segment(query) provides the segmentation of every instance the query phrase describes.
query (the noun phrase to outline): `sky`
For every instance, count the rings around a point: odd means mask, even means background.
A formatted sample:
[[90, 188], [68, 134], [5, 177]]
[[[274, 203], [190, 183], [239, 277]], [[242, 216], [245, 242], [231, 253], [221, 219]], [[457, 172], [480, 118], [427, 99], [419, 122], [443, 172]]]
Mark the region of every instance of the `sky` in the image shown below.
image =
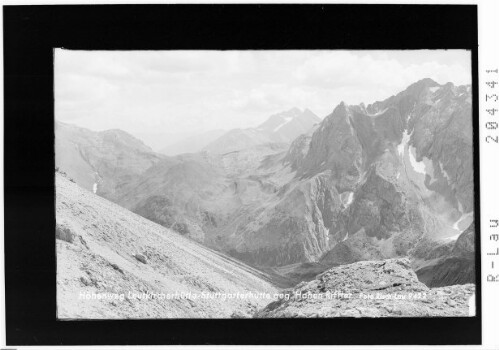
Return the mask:
[[98, 131], [119, 128], [141, 138], [153, 148], [193, 135], [211, 130], [253, 127], [265, 121], [269, 116], [295, 107], [308, 108], [323, 119], [342, 101], [348, 104], [370, 103], [387, 98], [403, 90], [409, 85], [423, 78], [431, 78], [441, 84], [452, 82], [457, 85], [471, 84], [471, 56], [469, 51], [460, 50], [376, 51], [327, 51], [319, 50], [297, 51], [80, 51], [57, 49], [55, 53], [55, 116], [57, 120]]

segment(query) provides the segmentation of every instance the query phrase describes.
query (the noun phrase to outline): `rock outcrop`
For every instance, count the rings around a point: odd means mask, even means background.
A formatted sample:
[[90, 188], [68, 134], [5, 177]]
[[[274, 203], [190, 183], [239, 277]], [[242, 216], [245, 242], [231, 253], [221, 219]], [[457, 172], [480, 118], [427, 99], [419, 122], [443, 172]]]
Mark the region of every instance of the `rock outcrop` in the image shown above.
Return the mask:
[[431, 289], [419, 281], [415, 273], [411, 268], [409, 259], [391, 259], [383, 261], [364, 261], [333, 268], [319, 275], [313, 281], [300, 283], [295, 288], [283, 291], [280, 299], [271, 303], [256, 313], [255, 318], [285, 318], [346, 317], [418, 317], [469, 316], [469, 304], [470, 298], [474, 297], [475, 286], [471, 284]]

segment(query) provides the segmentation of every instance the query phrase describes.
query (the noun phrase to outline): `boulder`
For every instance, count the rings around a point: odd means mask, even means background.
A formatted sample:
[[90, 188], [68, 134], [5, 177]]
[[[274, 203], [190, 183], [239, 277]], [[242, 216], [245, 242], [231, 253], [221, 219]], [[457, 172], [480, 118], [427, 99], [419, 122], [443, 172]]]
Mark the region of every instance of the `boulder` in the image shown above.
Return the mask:
[[144, 255], [140, 254], [134, 254], [135, 259], [139, 261], [144, 264], [147, 264], [147, 259]]
[[69, 243], [73, 243], [75, 236], [75, 234], [67, 227], [60, 225], [56, 225], [56, 239], [62, 240], [67, 242]]

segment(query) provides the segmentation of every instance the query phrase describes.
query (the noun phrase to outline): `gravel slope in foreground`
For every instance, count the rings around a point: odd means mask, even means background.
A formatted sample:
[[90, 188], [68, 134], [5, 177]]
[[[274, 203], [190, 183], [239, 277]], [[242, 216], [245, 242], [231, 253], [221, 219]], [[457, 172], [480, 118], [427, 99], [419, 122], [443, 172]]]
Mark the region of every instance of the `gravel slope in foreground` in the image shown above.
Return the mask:
[[[58, 318], [63, 319], [175, 318], [208, 318], [251, 317], [255, 311], [272, 301], [265, 297], [254, 297], [260, 293], [267, 293], [272, 297], [276, 290], [266, 275], [233, 259], [222, 255], [127, 210], [80, 187], [60, 174], [56, 174], [57, 298]], [[222, 294], [243, 295], [229, 299]], [[178, 297], [168, 300], [168, 294], [173, 297], [176, 292]], [[148, 294], [150, 299], [138, 298]], [[190, 297], [182, 298], [181, 293]]]

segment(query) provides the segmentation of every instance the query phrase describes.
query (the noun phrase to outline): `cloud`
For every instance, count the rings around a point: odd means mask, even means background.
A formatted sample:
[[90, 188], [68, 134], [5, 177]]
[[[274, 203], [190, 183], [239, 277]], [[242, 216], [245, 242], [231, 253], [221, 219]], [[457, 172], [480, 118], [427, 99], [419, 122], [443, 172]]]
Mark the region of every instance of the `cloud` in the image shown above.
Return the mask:
[[369, 103], [386, 98], [402, 90], [415, 81], [429, 77], [441, 83], [467, 84], [471, 82], [471, 60], [469, 52], [460, 50], [380, 51], [127, 51], [74, 51], [57, 49], [55, 56], [55, 92], [56, 118], [93, 129], [120, 128], [133, 133], [156, 133], [161, 132], [190, 134], [214, 129], [255, 126], [273, 114], [294, 107], [309, 108], [323, 118], [330, 113], [339, 102], [344, 101], [350, 104]]
[[368, 54], [360, 56], [354, 52], [341, 51], [333, 55], [326, 53], [322, 53], [307, 60], [295, 70], [294, 75], [298, 81], [311, 87], [327, 89], [332, 89], [369, 86], [370, 87], [377, 86], [383, 88], [401, 88], [425, 77], [433, 78], [443, 83], [454, 81], [459, 84], [471, 82], [470, 69], [458, 64], [450, 65], [433, 61], [428, 61], [421, 64], [412, 64], [406, 65], [401, 62], [391, 58], [377, 59]]

